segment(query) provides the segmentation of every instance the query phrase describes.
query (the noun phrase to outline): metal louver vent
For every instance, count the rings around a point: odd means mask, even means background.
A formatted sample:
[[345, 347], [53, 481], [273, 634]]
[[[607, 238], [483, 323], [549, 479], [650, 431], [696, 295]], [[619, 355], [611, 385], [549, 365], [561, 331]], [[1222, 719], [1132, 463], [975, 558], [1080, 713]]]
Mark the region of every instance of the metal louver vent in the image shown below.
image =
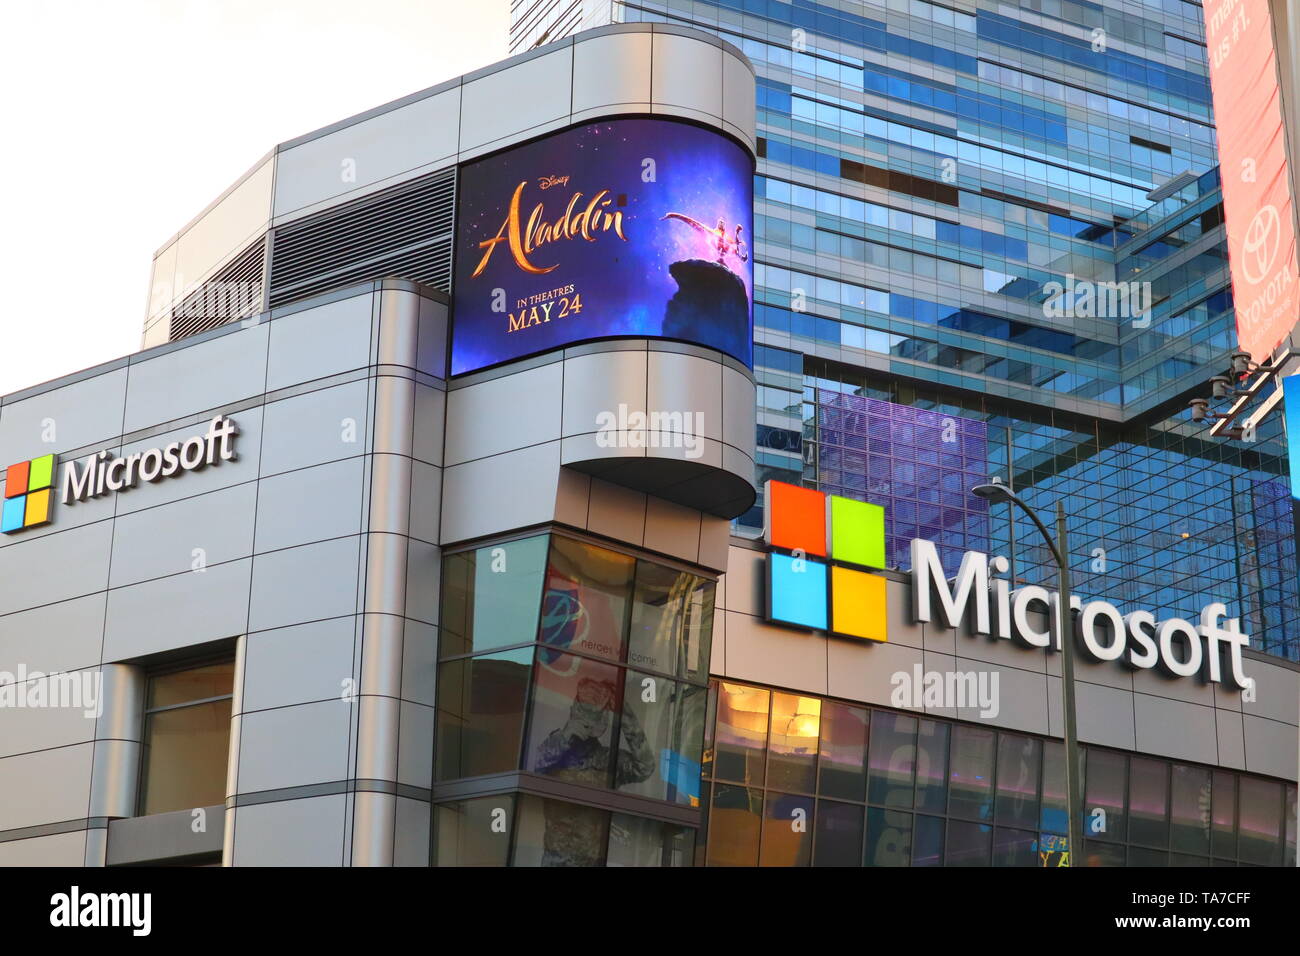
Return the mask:
[[274, 235], [270, 287], [271, 307], [353, 283], [388, 277], [406, 278], [448, 292], [451, 281], [452, 228], [455, 199], [455, 169], [450, 169], [424, 176], [277, 229]]
[[175, 341], [259, 313], [262, 305], [265, 238], [259, 238], [219, 271], [186, 296], [172, 309], [169, 341]]

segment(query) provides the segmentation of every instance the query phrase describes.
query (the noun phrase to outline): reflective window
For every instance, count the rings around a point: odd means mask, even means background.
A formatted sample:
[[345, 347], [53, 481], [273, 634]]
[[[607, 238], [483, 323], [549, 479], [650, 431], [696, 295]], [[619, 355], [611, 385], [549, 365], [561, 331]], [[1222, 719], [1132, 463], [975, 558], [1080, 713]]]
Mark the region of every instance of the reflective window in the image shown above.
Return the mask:
[[762, 790], [718, 784], [714, 789], [712, 808], [709, 816], [708, 841], [708, 861], [710, 866], [756, 866], [758, 862], [759, 836], [762, 823], [763, 795]]
[[910, 866], [912, 836], [911, 831], [912, 813], [872, 807], [867, 812], [867, 838], [864, 853], [864, 866]]
[[629, 556], [564, 537], [555, 536], [547, 569], [540, 642], [555, 648], [588, 654], [616, 661], [622, 661], [635, 560]]
[[144, 714], [139, 814], [146, 815], [225, 803], [232, 706], [234, 661], [227, 661], [159, 674], [149, 679]]
[[635, 588], [629, 639], [628, 661], [631, 665], [700, 681], [707, 680], [711, 641], [714, 584], [698, 576], [644, 561], [637, 561], [635, 575]]
[[1039, 867], [1040, 861], [1037, 850], [1037, 835], [1032, 831], [1024, 831], [998, 827], [993, 834], [992, 865], [1002, 867]]
[[1280, 782], [1243, 776], [1239, 778], [1239, 850], [1241, 862], [1262, 865], [1278, 865], [1281, 860], [1283, 793]]
[[906, 807], [912, 806], [915, 766], [917, 719], [910, 716], [877, 711], [873, 716], [870, 735], [868, 788], [868, 802], [875, 804]]
[[990, 853], [992, 837], [992, 827], [987, 825], [950, 819], [948, 823], [948, 843], [946, 859], [947, 866], [988, 866], [990, 862]]
[[444, 589], [440, 651], [443, 658], [517, 644], [530, 643], [536, 639], [548, 538], [544, 535], [447, 556], [444, 562]]
[[980, 820], [992, 819], [991, 804], [996, 737], [992, 731], [961, 725], [953, 727], [949, 811], [952, 815]]
[[1172, 767], [1171, 783], [1170, 846], [1173, 851], [1207, 857], [1211, 850], [1212, 813], [1211, 773], [1208, 769], [1174, 763]]
[[1132, 842], [1155, 846], [1168, 846], [1168, 779], [1169, 767], [1165, 762], [1134, 756], [1130, 761], [1129, 812], [1129, 837]]
[[700, 754], [708, 690], [704, 687], [628, 670], [624, 692], [615, 788], [622, 791], [693, 806], [699, 806], [700, 762], [694, 756]]
[[719, 684], [717, 726], [715, 736], [715, 779], [757, 783], [763, 780], [764, 761], [767, 743], [770, 692], [764, 689], [726, 682]]
[[1123, 754], [1098, 750], [1088, 750], [1084, 761], [1085, 795], [1084, 815], [1090, 840], [1123, 842], [1126, 838], [1125, 803], [1127, 788], [1127, 757]]
[[815, 790], [816, 758], [818, 753], [821, 705], [821, 699], [777, 692], [772, 694], [770, 745], [767, 774], [767, 785], [772, 788], [810, 793]]
[[509, 858], [510, 825], [514, 810], [514, 796], [507, 794], [435, 805], [433, 817], [435, 866], [506, 866]]
[[1037, 739], [1010, 733], [1001, 733], [999, 737], [995, 817], [999, 824], [1036, 828], [1038, 820], [1038, 787], [1041, 763], [1041, 742]]
[[439, 669], [437, 700], [437, 744], [436, 749], [437, 779], [441, 781], [492, 774], [517, 769], [519, 765], [524, 713], [528, 692], [532, 651], [528, 647], [477, 657], [444, 662]]
[[1214, 771], [1213, 778], [1212, 809], [1213, 825], [1212, 850], [1215, 857], [1235, 859], [1237, 855], [1236, 788], [1237, 779], [1235, 774], [1224, 771]]
[[944, 830], [945, 822], [944, 818], [917, 814], [913, 819], [912, 852], [911, 865], [915, 867], [939, 867], [944, 865]]
[[818, 800], [817, 805], [814, 865], [821, 866], [855, 867], [861, 866], [864, 822], [864, 810], [860, 805]]
[[[537, 672], [534, 685], [524, 766], [528, 770], [568, 782], [608, 787], [613, 765], [615, 716], [621, 708], [623, 685], [618, 668], [583, 657], [560, 653], [544, 648], [537, 651]], [[639, 735], [636, 742], [641, 745], [637, 753], [629, 755], [624, 767], [631, 773], [649, 775], [653, 769], [653, 758], [645, 749], [645, 736]]]
[[[869, 721], [867, 709], [833, 702], [825, 702], [822, 706], [819, 766], [819, 792], [832, 797], [862, 802], [865, 798], [866, 766]], [[858, 842], [861, 842], [861, 822], [858, 826]]]
[[591, 807], [532, 796], [520, 797], [511, 864], [517, 867], [587, 867], [605, 865], [610, 819], [610, 812]]
[[613, 813], [610, 820], [607, 867], [682, 867], [691, 865], [694, 852], [694, 830], [656, 820], [624, 814]]
[[760, 862], [761, 866], [808, 866], [811, 862], [813, 842], [813, 799], [807, 796], [769, 791], [765, 796]]
[[915, 806], [918, 811], [944, 812], [947, 800], [949, 737], [949, 724], [923, 718], [918, 723]]

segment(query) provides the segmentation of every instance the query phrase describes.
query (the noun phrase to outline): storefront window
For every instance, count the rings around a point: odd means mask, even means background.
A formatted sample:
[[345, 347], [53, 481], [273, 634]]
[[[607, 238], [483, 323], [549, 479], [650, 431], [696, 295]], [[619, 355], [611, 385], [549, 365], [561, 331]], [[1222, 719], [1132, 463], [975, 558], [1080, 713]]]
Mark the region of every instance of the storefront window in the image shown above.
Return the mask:
[[524, 711], [527, 698], [532, 653], [529, 647], [493, 654], [444, 662], [439, 669], [437, 701], [437, 779], [441, 781], [498, 773], [518, 768]]
[[1035, 832], [1008, 829], [999, 826], [994, 832], [992, 865], [999, 867], [1037, 867], [1040, 862], [1037, 850], [1037, 840]]
[[511, 865], [518, 867], [590, 867], [605, 865], [611, 813], [599, 809], [561, 801], [526, 795], [520, 798]]
[[[819, 761], [819, 792], [831, 797], [862, 802], [865, 798], [866, 766], [869, 722], [867, 709], [827, 701], [823, 704], [820, 725]], [[858, 843], [861, 843], [861, 820], [858, 825]]]
[[225, 800], [234, 674], [233, 660], [159, 674], [149, 678], [144, 719], [142, 776], [138, 812], [146, 815], [220, 804]]
[[714, 584], [698, 576], [644, 561], [637, 561], [635, 575], [635, 588], [629, 637], [628, 663], [634, 666], [699, 681], [707, 679], [711, 639]]
[[1281, 860], [1282, 816], [1282, 785], [1278, 782], [1242, 776], [1239, 780], [1239, 850], [1241, 863], [1277, 866]]
[[821, 701], [817, 698], [774, 692], [772, 699], [770, 750], [767, 772], [767, 785], [772, 788], [809, 793], [815, 790], [816, 762], [819, 740]]
[[913, 798], [917, 719], [906, 715], [876, 712], [872, 720], [869, 758], [868, 801], [873, 804], [911, 808]]
[[[613, 766], [615, 716], [621, 708], [623, 686], [619, 668], [586, 658], [538, 648], [525, 762], [526, 770], [568, 782], [603, 787], [609, 786]], [[639, 752], [630, 755], [625, 767], [645, 778], [652, 770], [652, 760], [642, 735], [637, 738]]]
[[863, 806], [823, 800], [818, 800], [817, 805], [814, 861], [817, 866], [852, 867], [861, 866], [864, 819]]
[[1225, 771], [1215, 771], [1213, 775], [1212, 810], [1213, 824], [1212, 851], [1214, 856], [1235, 860], [1237, 853], [1236, 804], [1236, 775]]
[[718, 784], [714, 789], [712, 809], [709, 816], [708, 849], [708, 862], [710, 866], [756, 866], [758, 862], [759, 837], [762, 821], [763, 795], [761, 790]]
[[992, 834], [992, 827], [982, 824], [953, 820], [948, 822], [948, 844], [946, 860], [948, 866], [976, 866], [981, 867], [989, 865]]
[[1211, 773], [1208, 769], [1178, 764], [1172, 766], [1171, 789], [1171, 849], [1176, 852], [1206, 856], [1210, 854], [1212, 825], [1211, 820]]
[[1130, 829], [1129, 838], [1133, 843], [1163, 847], [1168, 845], [1168, 764], [1162, 761], [1137, 757], [1130, 759], [1130, 778], [1129, 795]]
[[947, 801], [948, 763], [950, 736], [948, 724], [922, 718], [918, 723], [918, 748], [917, 757], [915, 806], [918, 811], [944, 812]]
[[764, 689], [725, 682], [719, 684], [717, 727], [715, 737], [715, 779], [746, 783], [762, 781], [765, 762], [770, 701], [770, 692]]
[[814, 799], [806, 796], [768, 791], [766, 796], [761, 848], [760, 866], [802, 867], [810, 865], [812, 856]]
[[699, 806], [700, 761], [694, 756], [700, 753], [704, 728], [707, 691], [704, 687], [628, 670], [625, 684], [616, 777], [616, 790], [693, 806]]
[[544, 535], [451, 555], [445, 558], [440, 646], [441, 656], [445, 658], [534, 641], [537, 633], [548, 538]]
[[434, 809], [433, 823], [435, 844], [434, 858], [437, 866], [506, 866], [509, 855], [511, 824], [514, 811], [514, 796], [507, 794], [436, 805]]
[[911, 860], [912, 832], [912, 813], [872, 807], [867, 812], [867, 838], [863, 865], [886, 867], [908, 866]]
[[1084, 814], [1088, 824], [1089, 839], [1122, 842], [1126, 840], [1125, 797], [1127, 789], [1127, 757], [1123, 754], [1098, 750], [1089, 750], [1083, 763], [1085, 782], [1085, 799]]
[[607, 867], [680, 867], [692, 865], [694, 850], [694, 830], [646, 818], [614, 813], [610, 819]]
[[[1000, 824], [1033, 828], [1037, 826], [1039, 808], [1038, 787], [1041, 765], [1041, 742], [1037, 739], [1009, 733], [999, 734], [995, 819]], [[1014, 858], [1017, 851], [1014, 846], [1006, 850]], [[1006, 838], [1014, 842], [1018, 838], [1013, 835]]]
[[560, 536], [554, 536], [547, 570], [540, 643], [557, 649], [592, 655], [616, 662], [622, 661], [635, 560], [629, 556]]
[[995, 734], [991, 731], [957, 724], [953, 729], [949, 811], [952, 815], [980, 820], [991, 819], [991, 802], [995, 747]]

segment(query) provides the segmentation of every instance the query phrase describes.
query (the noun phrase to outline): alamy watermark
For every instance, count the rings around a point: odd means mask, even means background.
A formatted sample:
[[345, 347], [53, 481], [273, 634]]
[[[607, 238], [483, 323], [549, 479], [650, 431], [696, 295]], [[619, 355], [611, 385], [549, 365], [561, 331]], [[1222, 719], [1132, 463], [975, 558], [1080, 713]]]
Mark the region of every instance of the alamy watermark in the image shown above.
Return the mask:
[[17, 672], [0, 671], [0, 708], [30, 708], [39, 709], [70, 708], [81, 709], [86, 718], [97, 718], [103, 715], [102, 691], [103, 677], [101, 671], [55, 672], [26, 671], [26, 666], [19, 664]]
[[699, 459], [704, 453], [703, 440], [704, 416], [702, 412], [664, 411], [643, 412], [638, 410], [630, 410], [626, 404], [619, 404], [617, 411], [602, 411], [596, 415], [596, 444], [602, 448], [682, 448], [687, 459]]
[[890, 681], [892, 688], [890, 702], [892, 706], [908, 709], [931, 708], [978, 708], [979, 716], [985, 719], [996, 718], [1000, 710], [999, 675], [998, 671], [923, 671], [921, 664], [915, 664], [911, 672], [899, 671], [892, 675]]
[[1134, 327], [1143, 328], [1149, 325], [1152, 300], [1151, 282], [1121, 281], [1110, 282], [1078, 279], [1074, 274], [1067, 274], [1065, 283], [1053, 281], [1044, 284], [1043, 289], [1047, 296], [1043, 303], [1044, 315], [1055, 318], [1095, 318], [1133, 320]]

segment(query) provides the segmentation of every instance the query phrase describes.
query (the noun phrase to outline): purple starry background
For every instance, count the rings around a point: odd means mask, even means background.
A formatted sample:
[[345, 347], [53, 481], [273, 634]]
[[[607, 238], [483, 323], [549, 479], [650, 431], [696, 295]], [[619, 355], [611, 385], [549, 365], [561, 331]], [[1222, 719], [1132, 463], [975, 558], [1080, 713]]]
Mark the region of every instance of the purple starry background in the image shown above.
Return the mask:
[[[668, 211], [687, 215], [711, 227], [723, 218], [729, 236], [740, 223], [750, 259], [745, 264], [728, 254], [724, 264], [741, 278], [750, 304], [750, 328], [741, 336], [720, 334], [716, 343], [697, 338], [699, 344], [722, 348], [726, 340], [752, 342], [753, 164], [747, 153], [725, 137], [686, 123], [653, 119], [624, 119], [576, 128], [462, 167], [459, 184], [451, 372], [455, 375], [581, 341], [618, 336], [661, 337], [666, 305], [679, 288], [668, 267], [681, 259], [717, 260], [707, 237], [681, 221], [661, 219]], [[479, 243], [496, 235], [507, 215], [511, 194], [525, 180], [519, 214], [524, 225], [535, 204], [543, 203], [543, 221], [555, 222], [575, 191], [583, 194], [575, 210], [604, 188], [614, 200], [604, 210], [622, 209], [625, 243], [611, 231], [596, 233], [595, 241], [556, 240], [528, 254], [533, 265], [558, 267], [540, 276], [518, 268], [505, 242], [497, 245], [483, 274], [470, 279], [483, 254]], [[582, 312], [507, 334], [507, 315], [491, 310], [493, 289], [505, 289], [507, 310], [517, 312], [516, 301], [572, 284], [581, 296]], [[546, 176], [569, 177], [569, 183], [542, 190], [537, 181]], [[642, 181], [643, 160], [654, 159], [655, 182]], [[751, 366], [752, 353], [732, 356]]]

